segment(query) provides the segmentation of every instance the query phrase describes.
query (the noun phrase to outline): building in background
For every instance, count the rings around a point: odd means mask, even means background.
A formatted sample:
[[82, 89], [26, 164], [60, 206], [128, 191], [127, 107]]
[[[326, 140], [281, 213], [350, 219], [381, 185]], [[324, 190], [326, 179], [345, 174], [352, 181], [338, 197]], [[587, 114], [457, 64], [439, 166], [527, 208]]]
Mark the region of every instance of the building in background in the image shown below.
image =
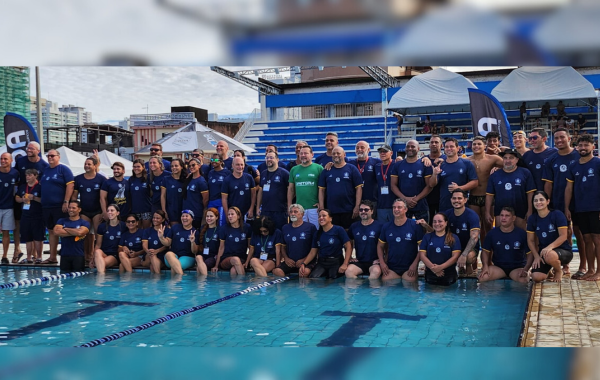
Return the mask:
[[28, 67], [9, 66], [5, 67], [0, 66], [0, 100], [0, 145], [5, 145], [4, 126], [4, 117], [7, 111], [18, 114], [30, 120], [30, 100], [29, 96], [30, 86], [30, 73]]
[[131, 125], [129, 117], [125, 117], [124, 120], [121, 121], [120, 120], [118, 124], [120, 128], [127, 130], [130, 130]]
[[218, 121], [218, 114], [216, 113], [209, 113], [208, 116], [208, 121]]
[[[41, 97], [42, 124], [44, 131], [44, 143], [60, 144], [66, 142], [80, 141], [77, 135], [77, 128], [86, 124], [91, 124], [92, 116], [91, 112], [85, 111], [85, 107], [79, 107], [72, 105], [58, 107], [57, 103]], [[30, 100], [30, 117], [32, 125], [37, 128], [37, 98], [31, 95]]]
[[68, 118], [69, 122], [70, 123], [66, 125], [72, 125], [71, 121], [75, 120], [75, 125], [83, 126], [81, 125], [92, 123], [92, 112], [86, 111], [84, 107], [81, 107], [73, 105], [64, 105], [58, 109], [63, 114]]

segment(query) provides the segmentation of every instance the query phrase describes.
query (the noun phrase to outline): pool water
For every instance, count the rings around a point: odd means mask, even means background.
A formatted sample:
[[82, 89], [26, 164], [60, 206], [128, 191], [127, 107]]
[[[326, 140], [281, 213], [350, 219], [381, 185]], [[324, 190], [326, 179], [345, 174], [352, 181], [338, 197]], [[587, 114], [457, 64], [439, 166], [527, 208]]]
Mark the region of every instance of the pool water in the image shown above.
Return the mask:
[[[503, 280], [481, 285], [472, 279], [463, 279], [449, 288], [429, 286], [421, 281], [417, 284], [384, 284], [366, 279], [309, 280], [293, 277], [287, 281], [242, 295], [106, 344], [107, 346], [142, 347], [316, 347], [344, 346], [365, 347], [513, 347], [517, 345], [530, 292], [530, 286]], [[250, 275], [232, 280], [226, 272], [200, 279], [193, 273], [173, 279], [168, 273], [157, 277], [147, 273], [119, 274], [114, 271], [102, 276], [96, 274], [39, 285], [0, 291], [0, 346], [43, 346], [66, 347], [79, 345], [154, 320], [170, 313], [209, 302], [266, 281]], [[50, 269], [4, 269], [0, 274], [1, 283], [45, 276], [58, 273]]]

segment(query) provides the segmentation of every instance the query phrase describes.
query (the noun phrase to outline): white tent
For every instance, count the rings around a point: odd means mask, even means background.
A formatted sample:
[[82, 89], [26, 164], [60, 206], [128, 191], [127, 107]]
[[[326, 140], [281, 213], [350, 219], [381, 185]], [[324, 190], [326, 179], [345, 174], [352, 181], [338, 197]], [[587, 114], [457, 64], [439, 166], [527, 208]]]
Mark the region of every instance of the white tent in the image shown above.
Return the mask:
[[[60, 163], [65, 165], [69, 167], [73, 173], [73, 175], [76, 175], [84, 173], [84, 167], [85, 161], [87, 157], [81, 154], [76, 152], [69, 148], [63, 146], [57, 149], [60, 154]], [[108, 165], [101, 164], [99, 169], [101, 173], [108, 177], [112, 177], [112, 170]]]
[[130, 161], [107, 150], [103, 150], [98, 153], [98, 155], [102, 164], [108, 166], [109, 168], [113, 166], [111, 165], [116, 162], [120, 162], [124, 164], [125, 168], [125, 176], [130, 176], [132, 172], [133, 163]]
[[422, 113], [451, 112], [470, 112], [468, 88], [477, 88], [470, 80], [459, 74], [440, 68], [439, 68], [420, 75], [416, 76], [411, 79], [397, 92], [393, 96], [389, 102], [388, 109], [407, 115], [412, 115]]
[[514, 70], [501, 81], [491, 93], [508, 109], [517, 109], [524, 100], [529, 108], [539, 108], [547, 101], [554, 107], [561, 99], [566, 106], [581, 106], [595, 102], [596, 94], [592, 84], [571, 67], [522, 67]]

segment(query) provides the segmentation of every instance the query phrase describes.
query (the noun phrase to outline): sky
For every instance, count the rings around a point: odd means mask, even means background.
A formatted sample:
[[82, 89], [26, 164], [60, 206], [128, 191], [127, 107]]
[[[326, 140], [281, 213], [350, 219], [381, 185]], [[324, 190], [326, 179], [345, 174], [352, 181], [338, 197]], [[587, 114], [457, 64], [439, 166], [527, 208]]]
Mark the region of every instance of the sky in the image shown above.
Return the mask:
[[[63, 67], [47, 67], [41, 66], [40, 71], [41, 97], [56, 102], [60, 106], [69, 104], [84, 107], [91, 112], [93, 121], [99, 123], [117, 120], [122, 120], [132, 114], [146, 113], [149, 106], [148, 113], [159, 113], [170, 112], [170, 106], [191, 106], [207, 109], [209, 113], [216, 113], [220, 115], [227, 115], [251, 113], [255, 108], [259, 108], [258, 92], [245, 86], [211, 71], [209, 67], [93, 67], [85, 66]], [[32, 66], [31, 73], [30, 92], [33, 97], [36, 93], [35, 80], [35, 70]]]

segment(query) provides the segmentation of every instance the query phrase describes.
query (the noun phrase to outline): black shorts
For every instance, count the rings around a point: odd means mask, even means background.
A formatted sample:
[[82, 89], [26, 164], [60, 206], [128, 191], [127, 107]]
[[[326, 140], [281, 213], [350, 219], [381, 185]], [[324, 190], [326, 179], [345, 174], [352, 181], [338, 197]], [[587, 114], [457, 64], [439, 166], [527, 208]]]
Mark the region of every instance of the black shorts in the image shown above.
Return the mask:
[[[561, 266], [569, 264], [573, 258], [573, 253], [571, 250], [567, 250], [559, 248], [555, 248], [554, 250], [557, 254], [559, 258]], [[539, 272], [543, 273], [548, 274], [552, 268], [552, 266], [548, 264], [542, 262], [538, 268], [532, 269], [531, 273]]]
[[14, 216], [15, 221], [20, 221], [22, 216], [22, 211], [23, 204], [21, 203], [17, 203], [15, 199], [13, 202]]
[[351, 262], [350, 264], [356, 266], [362, 270], [362, 274], [368, 275], [369, 273], [370, 275], [370, 267], [373, 266], [373, 262]]
[[398, 275], [398, 276], [402, 277], [402, 275], [410, 268], [398, 267], [392, 266], [388, 266], [388, 269], [392, 271]]
[[430, 269], [426, 269], [425, 275], [425, 279], [426, 283], [433, 285], [448, 286], [453, 284], [458, 280], [458, 275], [454, 267], [449, 267], [444, 270], [445, 273], [443, 277], [439, 277], [434, 274]]
[[112, 252], [103, 252], [108, 256], [113, 256], [117, 261], [117, 266], [120, 265], [120, 259], [119, 254], [117, 251], [116, 253]]
[[600, 234], [600, 212], [596, 211], [589, 212], [582, 212], [573, 214], [572, 220], [574, 225], [578, 226], [582, 234]]
[[209, 271], [214, 267], [215, 267], [216, 261], [216, 256], [206, 255], [196, 255], [202, 257], [204, 263]]
[[93, 220], [93, 218], [97, 215], [102, 214], [102, 211], [100, 210], [90, 212], [84, 211], [82, 210], [80, 214], [81, 215], [85, 216], [91, 220], [92, 222]]
[[485, 207], [486, 194], [482, 196], [470, 195], [468, 201], [468, 205], [476, 206], [481, 207]]
[[494, 263], [494, 265], [503, 270], [506, 276], [506, 277], [510, 278], [510, 274], [513, 270], [518, 269], [524, 268], [524, 265], [512, 266], [507, 266], [495, 265]]
[[[284, 261], [277, 267], [280, 269], [287, 275], [293, 273], [299, 273], [299, 267], [289, 267]], [[312, 271], [316, 265], [316, 261], [314, 259], [312, 262], [305, 266], [308, 269]]]
[[62, 206], [58, 207], [44, 208], [42, 210], [43, 216], [43, 220], [46, 227], [49, 231], [53, 229], [59, 219], [68, 217], [68, 215], [62, 211]]
[[350, 213], [332, 213], [332, 223], [335, 225], [340, 226], [347, 230], [348, 230], [354, 221], [352, 218], [352, 212], [348, 212]]
[[46, 229], [44, 225], [44, 221], [40, 218], [27, 218], [23, 220], [21, 227], [20, 237], [21, 243], [24, 243], [36, 241], [45, 241], [45, 233]]
[[61, 256], [60, 263], [60, 270], [62, 274], [73, 272], [83, 272], [85, 269], [85, 260], [84, 256]]
[[338, 273], [341, 266], [344, 260], [342, 256], [339, 257], [333, 257], [325, 258], [319, 257], [316, 265], [313, 271], [311, 272], [310, 277], [311, 278], [325, 277], [329, 279], [334, 279], [339, 277], [343, 274]]

